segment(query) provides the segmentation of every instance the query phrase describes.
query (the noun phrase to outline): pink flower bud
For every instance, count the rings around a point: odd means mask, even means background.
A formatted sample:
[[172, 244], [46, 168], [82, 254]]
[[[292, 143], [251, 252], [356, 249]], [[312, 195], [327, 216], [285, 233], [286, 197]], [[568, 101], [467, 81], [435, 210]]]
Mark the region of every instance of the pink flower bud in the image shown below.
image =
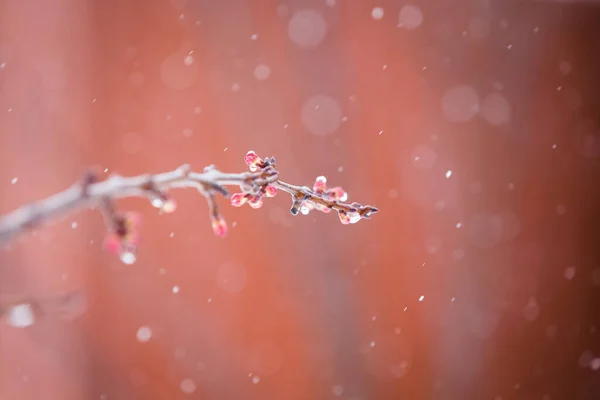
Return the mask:
[[258, 195], [256, 196], [254, 196], [249, 199], [248, 203], [252, 208], [257, 209], [261, 207], [262, 207], [263, 203], [262, 196]]
[[103, 245], [104, 250], [111, 254], [116, 255], [120, 253], [122, 248], [121, 241], [120, 237], [115, 233], [110, 233], [104, 238]]
[[263, 162], [263, 161], [254, 151], [250, 150], [245, 157], [245, 161], [246, 163], [249, 167], [251, 171], [256, 171], [258, 168]]
[[274, 197], [277, 193], [277, 189], [275, 186], [271, 185], [267, 185], [265, 188], [265, 195], [268, 197]]
[[315, 181], [315, 182], [313, 186], [313, 191], [320, 194], [324, 193], [326, 189], [326, 183], [327, 181], [325, 176], [318, 176]]
[[342, 210], [341, 209], [338, 213], [339, 218], [342, 224], [350, 224], [350, 218], [346, 212]]
[[213, 216], [212, 219], [212, 228], [215, 235], [219, 237], [225, 237], [227, 233], [227, 224], [225, 220], [220, 216]]
[[231, 195], [230, 201], [232, 206], [236, 207], [240, 207], [248, 201], [248, 197], [246, 194], [242, 193], [235, 193]]
[[340, 187], [335, 187], [327, 190], [327, 194], [331, 196], [334, 200], [339, 201], [345, 201], [349, 198], [348, 197], [347, 193]]
[[253, 150], [249, 150], [251, 151], [248, 151], [245, 157], [245, 162], [249, 165], [256, 163], [259, 158], [259, 156]]

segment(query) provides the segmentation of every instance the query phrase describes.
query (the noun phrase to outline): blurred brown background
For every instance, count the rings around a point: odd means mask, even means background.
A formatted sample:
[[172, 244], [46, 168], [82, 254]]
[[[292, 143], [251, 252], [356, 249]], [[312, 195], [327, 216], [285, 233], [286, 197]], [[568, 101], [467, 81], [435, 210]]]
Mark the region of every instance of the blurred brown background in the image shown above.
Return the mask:
[[460, 1], [270, 0], [105, 0], [4, 0], [0, 2], [0, 209], [2, 213], [71, 185], [90, 164], [123, 175], [165, 171], [189, 161], [198, 171], [212, 162], [223, 171], [245, 171], [243, 157], [248, 149], [276, 157], [283, 181], [310, 186], [318, 174], [349, 191], [350, 200], [376, 205], [382, 211], [371, 220], [343, 227], [334, 214], [289, 215], [290, 198], [282, 192], [260, 209], [222, 207], [231, 229], [226, 241], [212, 235], [205, 200], [192, 191], [177, 191], [178, 211], [161, 216], [142, 198], [118, 202], [122, 210], [135, 209], [145, 216], [140, 253], [135, 265], [126, 266], [100, 249], [105, 230], [99, 213], [85, 212], [24, 236], [0, 254], [0, 302], [81, 290], [88, 302], [84, 315], [73, 319], [43, 318], [25, 329], [0, 324], [0, 399], [300, 399], [600, 399], [598, 315], [594, 308], [600, 294], [597, 213], [600, 144], [599, 113], [600, 7], [592, 3], [471, 0]]

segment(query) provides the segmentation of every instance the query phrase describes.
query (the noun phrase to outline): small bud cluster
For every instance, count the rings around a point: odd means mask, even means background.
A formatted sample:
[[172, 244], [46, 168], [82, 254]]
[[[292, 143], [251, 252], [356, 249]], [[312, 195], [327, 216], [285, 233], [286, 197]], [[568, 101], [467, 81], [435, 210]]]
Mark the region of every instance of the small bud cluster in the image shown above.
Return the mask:
[[[340, 187], [327, 188], [327, 180], [325, 176], [318, 176], [313, 186], [313, 192], [319, 197], [329, 204], [346, 201], [348, 196], [344, 189]], [[299, 211], [306, 216], [314, 209], [328, 214], [331, 210], [330, 206], [317, 203], [309, 199], [303, 201]], [[359, 221], [361, 217], [357, 210], [351, 210], [350, 211], [338, 210], [338, 216], [343, 224], [355, 223]]]
[[105, 237], [103, 245], [108, 252], [119, 256], [122, 262], [126, 264], [132, 264], [136, 261], [137, 248], [139, 241], [139, 234], [142, 220], [141, 215], [135, 212], [127, 212], [114, 216], [114, 230]]
[[[258, 193], [247, 192], [235, 193], [230, 197], [230, 204], [235, 207], [240, 207], [247, 203], [251, 207], [255, 209], [262, 207], [264, 197], [274, 197], [277, 193], [277, 188], [269, 183], [259, 188]], [[249, 151], [245, 157], [245, 161], [251, 171], [254, 172], [258, 170], [263, 170], [268, 167], [275, 167], [275, 159], [271, 157], [264, 160], [257, 155], [254, 151]]]
[[[132, 264], [136, 261], [137, 255], [137, 248], [139, 241], [139, 235], [142, 219], [141, 214], [134, 212], [127, 212], [120, 214], [115, 213], [109, 199], [104, 210], [107, 219], [112, 222], [113, 229], [107, 236], [104, 241], [104, 248], [109, 252], [119, 256], [122, 262], [126, 264]], [[176, 201], [165, 191], [157, 190], [151, 181], [143, 185], [142, 189], [147, 192], [152, 206], [158, 209], [160, 213], [173, 213], [177, 207]]]
[[[137, 248], [139, 241], [142, 217], [139, 213], [133, 212], [115, 213], [110, 202], [108, 202], [104, 210], [106, 217], [112, 224], [112, 229], [104, 240], [104, 247], [108, 252], [119, 256], [122, 262], [126, 264], [132, 264], [136, 261], [137, 255]], [[149, 195], [151, 204], [162, 213], [173, 213], [176, 209], [176, 202], [167, 192], [156, 190], [150, 183], [143, 188], [150, 193]]]

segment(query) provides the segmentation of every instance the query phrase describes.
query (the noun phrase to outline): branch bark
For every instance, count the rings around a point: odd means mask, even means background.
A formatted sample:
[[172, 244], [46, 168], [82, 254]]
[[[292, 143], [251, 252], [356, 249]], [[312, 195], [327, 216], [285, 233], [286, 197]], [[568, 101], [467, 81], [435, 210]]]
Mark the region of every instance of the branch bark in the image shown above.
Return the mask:
[[116, 212], [113, 204], [114, 200], [127, 197], [146, 197], [151, 201], [152, 205], [164, 212], [171, 212], [175, 210], [175, 203], [167, 191], [176, 188], [194, 188], [207, 199], [215, 233], [223, 237], [227, 231], [215, 200], [217, 193], [229, 198], [226, 186], [238, 186], [242, 192], [232, 196], [232, 205], [239, 206], [247, 202], [256, 209], [261, 206], [263, 197], [271, 197], [278, 190], [289, 193], [293, 199], [291, 213], [296, 216], [300, 210], [306, 215], [312, 208], [325, 212], [336, 210], [342, 223], [354, 223], [363, 218], [367, 219], [379, 210], [372, 206], [364, 206], [358, 203], [342, 203], [348, 197], [341, 188], [326, 189], [324, 177], [318, 177], [312, 190], [305, 186], [296, 186], [280, 180], [274, 158], [261, 159], [251, 150], [245, 158], [251, 172], [233, 173], [221, 172], [212, 165], [207, 167], [201, 172], [192, 171], [189, 164], [185, 164], [172, 171], [128, 177], [114, 175], [103, 181], [97, 182], [97, 175], [91, 172], [86, 173], [81, 181], [67, 189], [39, 201], [25, 205], [0, 218], [0, 244], [5, 244], [21, 234], [41, 225], [64, 217], [84, 208], [100, 208], [104, 215], [108, 226], [121, 240], [131, 233], [126, 216]]

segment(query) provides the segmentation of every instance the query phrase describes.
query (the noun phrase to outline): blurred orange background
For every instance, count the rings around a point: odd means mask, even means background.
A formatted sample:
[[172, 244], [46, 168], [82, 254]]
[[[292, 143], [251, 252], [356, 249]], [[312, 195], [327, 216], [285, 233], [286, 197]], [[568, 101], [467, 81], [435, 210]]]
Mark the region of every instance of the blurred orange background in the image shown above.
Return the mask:
[[211, 163], [227, 173], [247, 170], [242, 158], [250, 148], [262, 156], [274, 156], [283, 181], [310, 186], [319, 174], [348, 191], [351, 200], [379, 207], [374, 219], [343, 227], [334, 214], [289, 215], [290, 197], [282, 192], [259, 209], [227, 207], [227, 200], [219, 199], [231, 231], [224, 241], [212, 234], [205, 200], [192, 190], [174, 191], [179, 210], [161, 216], [143, 198], [118, 201], [119, 209], [141, 211], [144, 221], [138, 261], [126, 266], [100, 248], [106, 230], [99, 212], [86, 211], [25, 235], [0, 254], [0, 299], [49, 296], [74, 290], [83, 292], [88, 304], [84, 314], [71, 320], [46, 317], [25, 329], [0, 324], [0, 399], [332, 399], [592, 399], [600, 390], [588, 365], [600, 351], [593, 336], [598, 318], [587, 304], [597, 300], [600, 283], [596, 229], [587, 227], [597, 194], [599, 143], [597, 91], [598, 41], [590, 40], [598, 30], [600, 13], [595, 5], [573, 6], [520, 1], [323, 1], [51, 0], [0, 0], [0, 211], [4, 213], [72, 185], [90, 165], [122, 176], [167, 171], [189, 162], [196, 171]]

